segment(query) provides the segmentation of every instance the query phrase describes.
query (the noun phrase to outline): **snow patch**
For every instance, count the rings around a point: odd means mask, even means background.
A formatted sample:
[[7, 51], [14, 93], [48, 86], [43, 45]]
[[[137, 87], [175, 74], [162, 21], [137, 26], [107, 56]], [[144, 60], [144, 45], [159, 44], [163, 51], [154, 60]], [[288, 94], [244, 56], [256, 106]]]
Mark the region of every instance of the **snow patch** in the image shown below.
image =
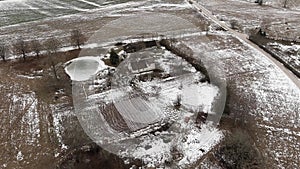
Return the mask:
[[24, 156], [20, 150], [17, 154], [16, 159], [17, 157], [17, 161], [22, 161], [24, 158]]

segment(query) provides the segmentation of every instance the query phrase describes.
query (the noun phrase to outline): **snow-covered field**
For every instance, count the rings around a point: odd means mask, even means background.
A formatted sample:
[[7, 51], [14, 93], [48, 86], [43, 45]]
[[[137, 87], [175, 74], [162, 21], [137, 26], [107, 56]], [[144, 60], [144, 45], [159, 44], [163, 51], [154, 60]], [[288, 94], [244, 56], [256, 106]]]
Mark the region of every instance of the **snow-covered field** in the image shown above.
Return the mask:
[[244, 115], [249, 113], [253, 116], [249, 120], [257, 126], [251, 130], [255, 133], [257, 146], [261, 149], [265, 156], [268, 157], [269, 168], [297, 168], [299, 165], [299, 138], [299, 120], [300, 104], [299, 100], [300, 96], [300, 90], [282, 71], [275, 66], [267, 59], [251, 47], [235, 38], [230, 35], [215, 33], [209, 36], [211, 40], [207, 41], [207, 37], [199, 37], [183, 39], [195, 52], [201, 54], [202, 58], [212, 60], [222, 65], [228, 81], [228, 88], [232, 96], [229, 100], [232, 112], [238, 114], [243, 121], [248, 119], [243, 119]]
[[[249, 29], [254, 29], [260, 27], [267, 32], [267, 36], [274, 38], [299, 41], [300, 35], [300, 25], [299, 20], [300, 14], [300, 10], [298, 10], [288, 8], [288, 9], [281, 7], [275, 7], [267, 5], [263, 6], [259, 6], [258, 4], [250, 2], [244, 2], [240, 0], [231, 0], [227, 1], [217, 0], [209, 1], [211, 0], [202, 0], [198, 2], [207, 8], [220, 20], [226, 23], [231, 27], [231, 21], [237, 21], [235, 27], [242, 32], [249, 33]], [[294, 2], [299, 9], [300, 3], [298, 0]], [[277, 1], [268, 1], [268, 3], [277, 3]]]
[[77, 0], [73, 1], [65, 0], [52, 0], [48, 1], [44, 0], [5, 0], [0, 2], [0, 15], [1, 17], [0, 26], [6, 26], [16, 24], [48, 18], [62, 16], [81, 12], [85, 12], [89, 11], [93, 9], [102, 8], [106, 5], [117, 4], [121, 2], [126, 2], [126, 0], [117, 1], [95, 0]]
[[[284, 7], [285, 1], [286, 1], [286, 7], [289, 9], [293, 9], [300, 10], [300, 1], [298, 0], [287, 0], [287, 1], [285, 0], [265, 0], [263, 1], [265, 5], [268, 5], [276, 7]], [[237, 1], [242, 1], [254, 3], [257, 0], [234, 0]]]
[[[70, 43], [69, 38], [71, 30], [76, 29], [80, 29], [87, 38], [94, 34], [98, 30], [106, 24], [123, 16], [138, 16], [142, 13], [147, 12], [160, 12], [189, 17], [185, 15], [192, 12], [185, 10], [190, 7], [184, 2], [180, 0], [178, 1], [173, 1], [165, 0], [163, 1], [113, 1], [100, 7], [93, 8], [83, 12], [77, 12], [69, 14], [58, 14], [64, 9], [57, 8], [58, 12], [54, 11], [53, 13], [59, 16], [52, 16], [40, 19], [36, 19], [39, 17], [34, 16], [31, 18], [35, 18], [35, 21], [25, 22], [21, 21], [15, 24], [9, 23], [5, 26], [0, 26], [0, 36], [3, 42], [10, 48], [8, 52], [8, 57], [14, 54], [13, 53], [12, 45], [15, 43], [17, 38], [21, 36], [27, 41], [37, 39], [43, 42], [50, 37], [54, 37], [61, 41], [62, 41], [63, 46], [69, 47]], [[18, 10], [14, 12], [20, 13], [21, 17], [9, 13], [9, 11], [1, 10], [2, 12], [7, 13], [8, 17], [26, 18], [26, 19], [30, 18]], [[49, 1], [51, 3], [63, 3], [63, 1]], [[70, 1], [73, 2], [82, 3], [79, 1]], [[179, 26], [183, 28], [183, 25], [176, 24]], [[35, 2], [29, 0], [28, 3]], [[65, 2], [65, 7], [69, 3]], [[5, 22], [6, 19], [0, 21]], [[41, 1], [47, 3], [48, 1]]]

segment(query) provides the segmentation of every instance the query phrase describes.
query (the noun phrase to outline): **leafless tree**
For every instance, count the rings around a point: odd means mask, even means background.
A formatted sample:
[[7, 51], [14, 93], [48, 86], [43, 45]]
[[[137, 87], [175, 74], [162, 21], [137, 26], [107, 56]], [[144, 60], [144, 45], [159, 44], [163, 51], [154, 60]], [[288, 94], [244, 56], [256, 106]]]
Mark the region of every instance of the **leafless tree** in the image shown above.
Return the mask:
[[6, 62], [5, 58], [6, 60], [6, 46], [4, 44], [0, 44], [0, 56], [4, 62], [5, 60]]
[[57, 39], [53, 37], [52, 37], [48, 39], [44, 44], [45, 49], [47, 50], [48, 54], [55, 54], [57, 53], [59, 48], [60, 48], [61, 44], [61, 42]]
[[85, 37], [80, 30], [76, 29], [74, 30], [72, 30], [70, 39], [71, 41], [71, 45], [77, 47], [78, 49], [82, 48], [80, 46], [84, 44], [85, 38]]
[[286, 8], [287, 6], [287, 4], [288, 0], [283, 0], [283, 7]]
[[48, 39], [45, 43], [44, 46], [47, 51], [47, 53], [49, 61], [53, 74], [56, 79], [56, 80], [60, 80], [59, 79], [57, 75], [56, 62], [54, 56], [57, 55], [59, 47], [61, 46], [61, 42], [55, 38], [51, 37], [53, 38]]
[[209, 31], [209, 26], [206, 24], [205, 23], [203, 31], [204, 30], [206, 34], [207, 36]]
[[28, 46], [27, 42], [24, 41], [23, 37], [19, 37], [14, 45], [14, 51], [19, 55], [20, 53], [25, 61], [26, 58], [26, 54], [28, 51]]
[[176, 99], [173, 104], [174, 104], [174, 107], [178, 109], [181, 105], [182, 98], [181, 95], [177, 95]]
[[37, 40], [35, 39], [36, 40], [32, 40], [30, 44], [30, 46], [31, 50], [35, 53], [38, 58], [40, 54], [40, 53], [43, 48], [42, 44]]

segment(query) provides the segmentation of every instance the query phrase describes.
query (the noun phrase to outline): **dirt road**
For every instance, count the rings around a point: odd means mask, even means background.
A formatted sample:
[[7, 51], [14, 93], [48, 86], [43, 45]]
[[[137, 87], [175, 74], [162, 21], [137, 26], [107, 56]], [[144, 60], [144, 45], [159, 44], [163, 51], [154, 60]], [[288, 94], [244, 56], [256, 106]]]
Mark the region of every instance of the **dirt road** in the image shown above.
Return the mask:
[[246, 34], [238, 32], [234, 30], [229, 27], [224, 23], [220, 21], [213, 15], [211, 11], [208, 10], [203, 6], [194, 0], [188, 0], [188, 3], [195, 8], [202, 14], [209, 19], [215, 23], [220, 26], [225, 30], [229, 32], [233, 35], [235, 36], [260, 52], [267, 58], [275, 65], [286, 74], [293, 83], [300, 89], [300, 79], [294, 74], [289, 70], [281, 63], [270, 55], [270, 54], [266, 52], [248, 39], [248, 37]]

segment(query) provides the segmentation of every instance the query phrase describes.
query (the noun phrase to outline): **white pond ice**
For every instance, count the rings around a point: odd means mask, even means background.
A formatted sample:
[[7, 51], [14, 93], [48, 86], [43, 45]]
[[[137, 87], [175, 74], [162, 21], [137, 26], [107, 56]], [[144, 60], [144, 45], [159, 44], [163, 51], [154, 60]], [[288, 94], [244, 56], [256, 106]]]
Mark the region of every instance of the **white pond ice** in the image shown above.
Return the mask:
[[100, 71], [106, 68], [108, 68], [107, 67], [102, 60], [98, 57], [86, 56], [87, 57], [83, 57], [77, 58], [67, 62], [65, 65], [66, 65], [65, 69], [66, 73], [70, 76], [71, 80], [76, 81], [84, 81], [88, 80], [98, 73]]

